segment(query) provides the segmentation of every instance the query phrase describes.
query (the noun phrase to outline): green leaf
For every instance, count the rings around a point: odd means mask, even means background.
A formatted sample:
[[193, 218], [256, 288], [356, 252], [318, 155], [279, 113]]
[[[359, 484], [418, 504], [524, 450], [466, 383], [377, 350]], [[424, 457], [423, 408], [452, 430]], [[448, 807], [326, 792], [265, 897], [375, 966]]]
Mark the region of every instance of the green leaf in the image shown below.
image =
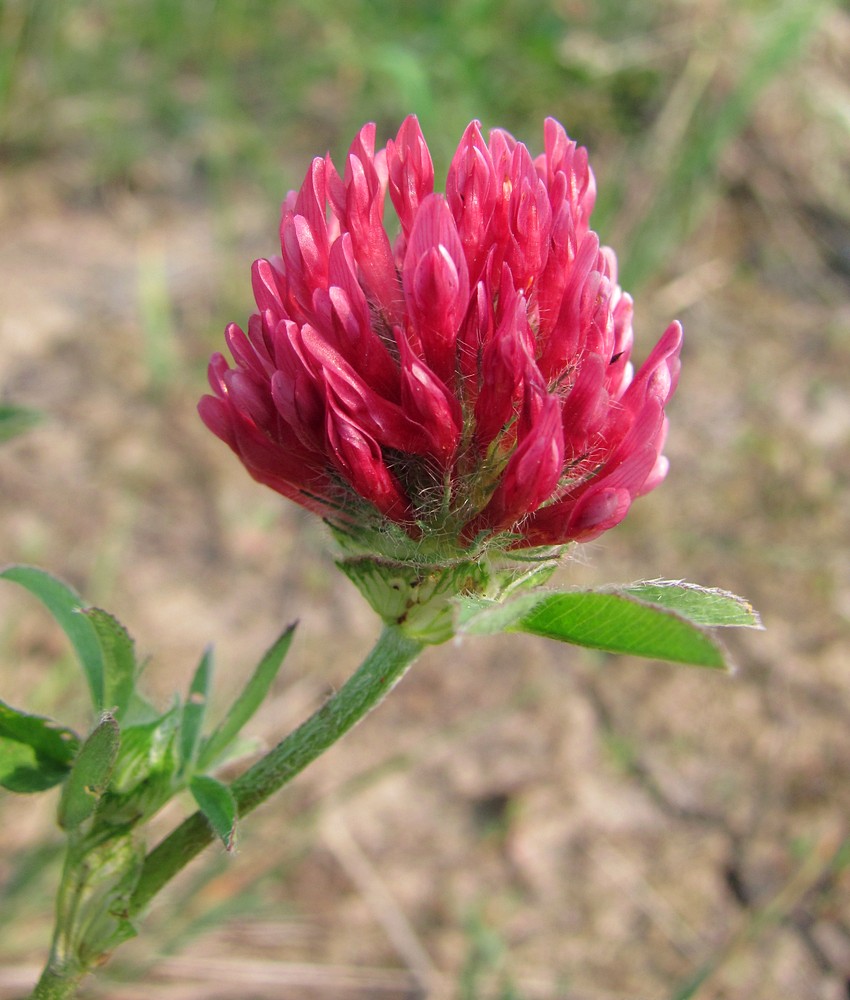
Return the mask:
[[645, 602], [664, 607], [677, 612], [694, 623], [714, 627], [749, 627], [759, 629], [763, 627], [759, 615], [745, 599], [724, 590], [703, 587], [682, 581], [651, 580], [638, 582], [619, 588], [610, 588], [615, 593], [625, 593]]
[[25, 793], [41, 791], [54, 786], [66, 778], [79, 747], [79, 739], [73, 731], [47, 718], [25, 713], [0, 701], [0, 785], [11, 791]]
[[104, 704], [118, 720], [122, 718], [131, 702], [134, 693], [136, 670], [136, 662], [133, 641], [124, 627], [115, 617], [100, 608], [90, 607], [81, 612], [91, 622], [100, 647], [103, 665]]
[[121, 736], [117, 722], [111, 715], [105, 714], [101, 721], [80, 748], [61, 795], [58, 812], [59, 826], [67, 830], [75, 830], [92, 814], [108, 786], [119, 751]]
[[65, 780], [80, 746], [79, 738], [72, 730], [40, 715], [31, 715], [0, 701], [0, 786], [12, 792], [41, 792]]
[[59, 764], [70, 765], [79, 750], [79, 738], [72, 730], [46, 717], [29, 714], [14, 708], [0, 701], [0, 736], [24, 743], [32, 747], [39, 755], [53, 760]]
[[26, 431], [41, 421], [42, 415], [37, 411], [13, 405], [3, 404], [0, 408], [0, 443], [8, 440]]
[[12, 565], [0, 571], [0, 578], [15, 582], [26, 588], [43, 603], [69, 638], [85, 673], [90, 689], [95, 711], [101, 713], [104, 703], [104, 667], [101, 646], [93, 624], [85, 615], [80, 613], [85, 607], [81, 597], [71, 588], [43, 570], [24, 565]]
[[208, 647], [204, 652], [192, 679], [187, 700], [183, 707], [181, 723], [181, 763], [184, 768], [191, 768], [195, 762], [200, 742], [202, 728], [209, 696], [213, 664], [212, 649]]
[[49, 789], [64, 780], [68, 775], [69, 767], [49, 758], [40, 757], [35, 749], [29, 745], [0, 735], [0, 786], [12, 792], [21, 793], [33, 793]]
[[190, 782], [190, 790], [198, 806], [211, 825], [215, 833], [222, 841], [228, 853], [235, 849], [237, 810], [235, 799], [227, 786], [210, 776], [197, 775]]
[[198, 769], [204, 770], [211, 766], [223, 756], [266, 697], [285, 657], [291, 643], [295, 628], [294, 624], [287, 627], [281, 635], [263, 656], [254, 673], [222, 722], [204, 743], [198, 758]]
[[544, 594], [534, 608], [505, 630], [527, 632], [582, 646], [618, 653], [720, 669], [729, 668], [724, 651], [705, 629], [673, 611], [639, 601], [628, 595], [593, 591], [569, 591]]

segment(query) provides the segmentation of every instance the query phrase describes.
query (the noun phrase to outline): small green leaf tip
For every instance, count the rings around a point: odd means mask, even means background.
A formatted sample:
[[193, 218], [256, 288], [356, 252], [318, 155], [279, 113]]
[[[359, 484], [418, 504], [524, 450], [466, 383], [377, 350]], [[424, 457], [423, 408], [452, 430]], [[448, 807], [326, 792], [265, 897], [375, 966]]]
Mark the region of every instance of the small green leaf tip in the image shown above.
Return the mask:
[[228, 852], [234, 852], [236, 845], [237, 806], [234, 796], [227, 786], [210, 776], [197, 775], [190, 782], [190, 791], [200, 809]]
[[764, 626], [758, 613], [747, 600], [728, 591], [716, 588], [708, 588], [681, 580], [672, 581], [659, 579], [632, 583], [619, 588], [611, 587], [611, 591], [628, 594], [642, 601], [676, 611], [694, 623], [711, 627], [747, 627], [761, 630]]

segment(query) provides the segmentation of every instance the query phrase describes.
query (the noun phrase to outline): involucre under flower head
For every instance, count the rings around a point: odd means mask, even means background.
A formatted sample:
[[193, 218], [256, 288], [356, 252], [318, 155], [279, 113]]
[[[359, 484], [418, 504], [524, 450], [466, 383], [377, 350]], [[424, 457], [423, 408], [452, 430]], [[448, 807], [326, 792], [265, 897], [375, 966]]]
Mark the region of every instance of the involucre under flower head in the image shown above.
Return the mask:
[[[433, 163], [416, 118], [407, 118], [394, 141], [375, 151], [375, 125], [365, 125], [351, 145], [341, 176], [329, 157], [314, 159], [301, 188], [284, 202], [280, 231], [281, 254], [252, 266], [256, 309], [245, 331], [231, 323], [225, 334], [235, 365], [216, 353], [208, 368], [214, 395], [202, 398], [200, 412], [205, 424], [237, 453], [253, 477], [356, 536], [389, 534], [425, 543], [429, 538], [455, 552], [548, 546], [591, 539], [621, 521], [634, 498], [654, 488], [664, 477], [665, 406], [674, 390], [679, 369], [680, 325], [670, 325], [636, 375], [632, 367], [632, 301], [617, 285], [615, 256], [588, 226], [596, 189], [586, 155], [553, 119], [545, 121], [543, 154], [534, 159], [523, 144], [498, 128], [484, 141], [478, 121], [470, 123], [450, 164], [445, 193], [435, 193]], [[393, 240], [382, 222], [387, 190], [398, 217], [400, 230]]]

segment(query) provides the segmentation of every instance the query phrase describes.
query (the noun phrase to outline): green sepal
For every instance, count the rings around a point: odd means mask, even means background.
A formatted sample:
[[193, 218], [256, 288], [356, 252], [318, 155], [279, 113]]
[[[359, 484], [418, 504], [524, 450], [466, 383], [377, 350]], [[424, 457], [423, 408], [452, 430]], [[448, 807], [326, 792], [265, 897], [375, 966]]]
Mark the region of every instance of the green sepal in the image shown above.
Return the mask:
[[0, 701], [0, 785], [10, 791], [24, 793], [43, 791], [59, 783], [67, 777], [80, 745], [79, 737], [71, 730], [48, 718], [23, 712]]
[[120, 747], [121, 736], [117, 722], [111, 715], [105, 714], [98, 725], [81, 746], [75, 759], [66, 783], [63, 788], [58, 809], [58, 823], [61, 828], [71, 831], [78, 829], [94, 812], [109, 784]]
[[213, 777], [197, 774], [190, 782], [189, 788], [199, 808], [209, 822], [213, 830], [220, 839], [228, 852], [235, 850], [236, 842], [237, 807], [233, 794], [227, 786]]
[[503, 545], [485, 553], [486, 534], [471, 542], [468, 550], [442, 551], [438, 541], [428, 546], [419, 546], [405, 535], [406, 543], [395, 538], [385, 550], [376, 544], [370, 549], [371, 536], [362, 537], [331, 526], [344, 555], [337, 563], [387, 625], [397, 626], [413, 639], [428, 644], [437, 644], [447, 641], [456, 633], [458, 624], [457, 605], [467, 599], [500, 602], [515, 594], [544, 584], [560, 563], [569, 547], [539, 547], [515, 552], [506, 550], [514, 537], [504, 534]]
[[267, 695], [278, 673], [292, 642], [296, 624], [290, 624], [263, 656], [251, 677], [223, 720], [210, 736], [204, 741], [198, 755], [197, 769], [202, 772], [221, 762], [233, 746], [245, 724], [251, 719]]
[[486, 590], [492, 575], [486, 565], [471, 560], [442, 566], [391, 562], [386, 560], [361, 557], [342, 560], [336, 565], [347, 575], [386, 624], [396, 625], [414, 640], [428, 644], [439, 644], [451, 638], [455, 632], [455, 608], [453, 602], [458, 595], [466, 593], [479, 593]]
[[181, 769], [185, 772], [193, 767], [199, 750], [201, 735], [209, 697], [213, 666], [212, 648], [208, 647], [204, 652], [193, 676], [186, 701], [183, 706], [180, 727], [180, 753]]
[[104, 709], [104, 665], [100, 642], [92, 622], [81, 612], [85, 610], [85, 605], [80, 596], [70, 587], [43, 570], [25, 565], [11, 565], [0, 571], [0, 578], [16, 582], [28, 590], [42, 602], [69, 638], [88, 681], [95, 712], [99, 714]]

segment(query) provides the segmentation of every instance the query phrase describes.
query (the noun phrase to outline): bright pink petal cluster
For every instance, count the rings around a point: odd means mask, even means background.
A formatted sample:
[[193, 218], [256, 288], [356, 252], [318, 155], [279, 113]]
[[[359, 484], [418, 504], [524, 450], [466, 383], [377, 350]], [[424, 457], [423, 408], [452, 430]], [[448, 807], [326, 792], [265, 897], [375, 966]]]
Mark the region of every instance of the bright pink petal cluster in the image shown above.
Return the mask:
[[[342, 177], [328, 156], [314, 159], [300, 190], [286, 197], [280, 228], [281, 256], [255, 262], [252, 273], [256, 309], [246, 329], [230, 324], [225, 335], [235, 364], [216, 353], [208, 368], [213, 392], [199, 403], [204, 423], [236, 452], [254, 478], [341, 526], [369, 525], [388, 518], [414, 539], [436, 531], [462, 548], [498, 537], [506, 547], [544, 546], [591, 539], [621, 521], [634, 498], [656, 487], [666, 474], [664, 409], [677, 383], [681, 334], [679, 323], [671, 324], [636, 375], [631, 367], [632, 301], [617, 285], [615, 256], [588, 226], [596, 189], [586, 154], [552, 118], [545, 121], [544, 153], [536, 158], [504, 130], [493, 130], [485, 142], [478, 122], [470, 123], [450, 164], [445, 193], [435, 193], [432, 160], [415, 116], [407, 118], [394, 141], [375, 151], [375, 125], [365, 125], [349, 149]], [[393, 241], [382, 221], [387, 190], [401, 225]]]

